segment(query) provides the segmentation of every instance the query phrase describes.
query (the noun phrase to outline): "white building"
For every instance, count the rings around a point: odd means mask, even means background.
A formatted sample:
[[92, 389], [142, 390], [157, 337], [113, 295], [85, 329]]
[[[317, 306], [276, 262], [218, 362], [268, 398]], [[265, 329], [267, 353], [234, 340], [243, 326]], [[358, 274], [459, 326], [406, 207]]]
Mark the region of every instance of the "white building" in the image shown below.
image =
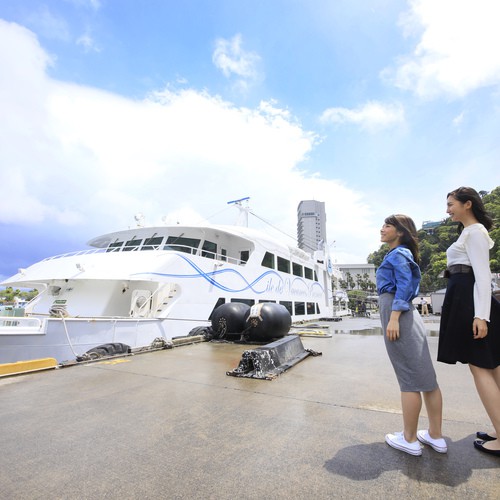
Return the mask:
[[312, 253], [326, 243], [326, 222], [325, 203], [314, 200], [306, 200], [300, 202], [297, 209], [297, 233], [298, 247], [308, 253]]
[[363, 263], [365, 264], [336, 264], [342, 273], [345, 280], [348, 271], [356, 283], [356, 276], [359, 275], [363, 276], [364, 274], [368, 274], [368, 279], [375, 284], [376, 282], [376, 269], [374, 264]]

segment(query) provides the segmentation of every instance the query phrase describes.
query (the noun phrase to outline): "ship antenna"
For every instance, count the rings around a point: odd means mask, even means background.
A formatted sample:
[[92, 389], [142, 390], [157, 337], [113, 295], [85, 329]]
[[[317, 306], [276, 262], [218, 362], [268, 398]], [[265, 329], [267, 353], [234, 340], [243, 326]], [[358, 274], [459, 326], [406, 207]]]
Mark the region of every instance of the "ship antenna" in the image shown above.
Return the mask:
[[[237, 226], [241, 226], [248, 227], [248, 214], [250, 210], [248, 205], [248, 201], [251, 197], [245, 197], [240, 199], [234, 200], [227, 202], [227, 204], [234, 204], [239, 210], [239, 215], [236, 224]], [[243, 206], [241, 202], [246, 201], [246, 206]]]

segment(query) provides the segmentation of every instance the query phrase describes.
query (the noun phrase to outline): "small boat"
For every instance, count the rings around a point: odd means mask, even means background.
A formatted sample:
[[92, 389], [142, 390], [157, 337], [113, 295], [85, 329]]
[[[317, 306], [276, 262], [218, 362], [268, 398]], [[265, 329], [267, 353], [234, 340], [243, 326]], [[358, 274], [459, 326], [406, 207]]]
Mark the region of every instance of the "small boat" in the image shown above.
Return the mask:
[[[24, 317], [0, 317], [0, 364], [49, 358], [64, 364], [88, 359], [98, 354], [158, 348], [169, 344], [174, 338], [186, 336], [197, 328], [210, 326], [211, 316], [216, 308], [225, 303], [240, 302], [250, 305], [266, 302], [280, 303], [289, 311], [293, 322], [333, 317], [332, 277], [333, 269], [327, 254], [322, 249], [311, 255], [298, 248], [284, 244], [254, 229], [236, 225], [180, 225], [147, 227], [140, 224], [136, 227], [99, 236], [88, 242], [90, 249], [50, 257], [34, 264], [2, 282], [2, 286], [36, 289], [39, 294], [25, 306]], [[242, 212], [249, 209], [236, 203]]]

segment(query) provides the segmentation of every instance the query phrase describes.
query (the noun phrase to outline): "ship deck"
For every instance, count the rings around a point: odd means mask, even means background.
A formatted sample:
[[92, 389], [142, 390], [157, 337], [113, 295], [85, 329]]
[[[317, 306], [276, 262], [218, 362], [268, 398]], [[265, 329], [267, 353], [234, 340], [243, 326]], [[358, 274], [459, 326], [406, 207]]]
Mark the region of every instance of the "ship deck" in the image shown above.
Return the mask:
[[[272, 381], [226, 376], [226, 372], [237, 367], [243, 351], [252, 347], [239, 344], [205, 342], [166, 350], [48, 371], [0, 379], [0, 425], [2, 436], [0, 459], [0, 497], [7, 499], [73, 498], [78, 499], [259, 499], [442, 498], [497, 499], [500, 486], [500, 459], [478, 452], [472, 445], [476, 430], [491, 430], [467, 366], [435, 364], [444, 399], [444, 435], [449, 447], [449, 454], [438, 454], [426, 446], [421, 457], [414, 457], [388, 447], [384, 442], [384, 434], [403, 429], [398, 386], [380, 334], [362, 334], [379, 325], [377, 318], [350, 318], [330, 325], [332, 338], [302, 337], [303, 347], [321, 352], [322, 356], [308, 357]], [[436, 358], [437, 336], [428, 336], [432, 357]], [[436, 330], [436, 320], [428, 320], [429, 331]], [[420, 429], [428, 425], [423, 408]]]

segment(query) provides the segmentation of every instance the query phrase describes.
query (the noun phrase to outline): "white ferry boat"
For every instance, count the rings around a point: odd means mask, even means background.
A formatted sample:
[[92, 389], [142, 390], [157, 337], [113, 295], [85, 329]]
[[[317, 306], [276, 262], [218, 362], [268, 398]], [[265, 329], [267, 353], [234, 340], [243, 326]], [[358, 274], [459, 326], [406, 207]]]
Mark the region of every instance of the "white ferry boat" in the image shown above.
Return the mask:
[[[39, 294], [25, 306], [25, 317], [0, 317], [0, 364], [53, 357], [58, 364], [83, 359], [88, 351], [101, 345], [124, 344], [129, 352], [170, 342], [173, 338], [187, 335], [196, 327], [209, 326], [212, 313], [219, 305], [230, 302], [242, 302], [251, 305], [261, 302], [275, 302], [284, 305], [292, 315], [292, 322], [333, 317], [332, 269], [328, 255], [318, 250], [313, 256], [297, 248], [281, 243], [265, 234], [243, 226], [207, 225], [182, 225], [146, 227], [140, 226], [99, 236], [89, 242], [90, 249], [47, 258], [24, 269], [0, 284], [4, 286], [38, 289]], [[249, 209], [237, 204], [242, 211]]]

